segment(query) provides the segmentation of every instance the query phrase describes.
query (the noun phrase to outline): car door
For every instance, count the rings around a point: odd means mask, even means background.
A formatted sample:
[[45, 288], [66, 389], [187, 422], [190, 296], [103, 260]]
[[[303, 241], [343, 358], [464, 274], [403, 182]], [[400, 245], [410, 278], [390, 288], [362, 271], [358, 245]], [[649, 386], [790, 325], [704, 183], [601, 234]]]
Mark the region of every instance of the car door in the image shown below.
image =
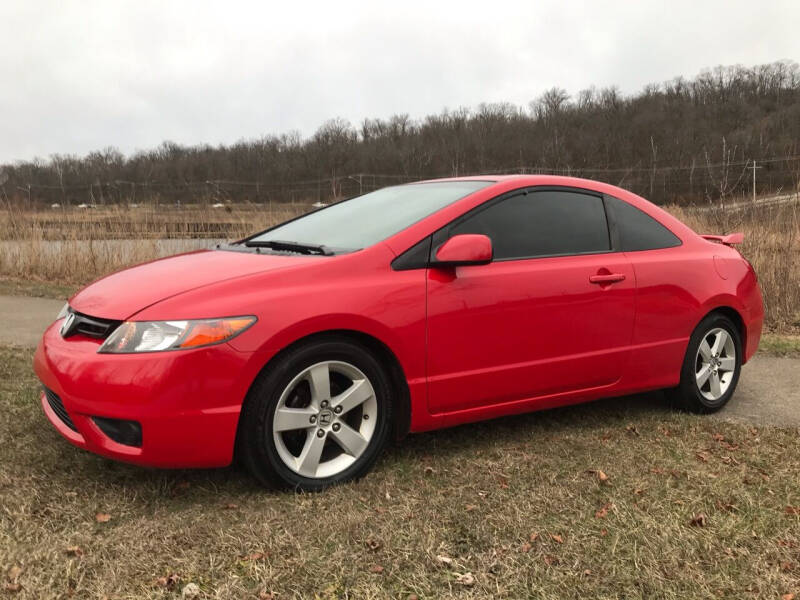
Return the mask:
[[635, 281], [633, 271], [624, 255], [612, 250], [602, 195], [572, 188], [536, 188], [511, 193], [481, 205], [434, 235], [431, 254], [451, 236], [466, 233], [486, 234], [492, 241], [495, 259], [488, 265], [427, 269], [427, 368], [430, 411], [439, 414], [611, 385], [619, 379], [629, 354], [635, 310]]

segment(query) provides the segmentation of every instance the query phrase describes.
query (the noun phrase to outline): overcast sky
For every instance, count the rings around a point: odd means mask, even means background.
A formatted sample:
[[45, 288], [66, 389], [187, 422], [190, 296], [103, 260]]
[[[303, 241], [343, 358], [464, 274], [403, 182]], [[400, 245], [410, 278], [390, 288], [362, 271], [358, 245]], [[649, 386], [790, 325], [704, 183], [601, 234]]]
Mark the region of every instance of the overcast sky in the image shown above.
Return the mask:
[[128, 153], [170, 140], [183, 144], [217, 144], [296, 130], [306, 137], [328, 118], [343, 117], [357, 125], [363, 118], [407, 113], [416, 118], [448, 108], [503, 101], [524, 105], [553, 85], [573, 93], [588, 86], [618, 85], [625, 93], [637, 92], [645, 83], [696, 75], [702, 68], [722, 64], [757, 64], [782, 59], [800, 60], [800, 2], [666, 1], [517, 2], [381, 2], [277, 2], [123, 1], [3, 0], [0, 6], [0, 163], [59, 153], [81, 154], [110, 145]]

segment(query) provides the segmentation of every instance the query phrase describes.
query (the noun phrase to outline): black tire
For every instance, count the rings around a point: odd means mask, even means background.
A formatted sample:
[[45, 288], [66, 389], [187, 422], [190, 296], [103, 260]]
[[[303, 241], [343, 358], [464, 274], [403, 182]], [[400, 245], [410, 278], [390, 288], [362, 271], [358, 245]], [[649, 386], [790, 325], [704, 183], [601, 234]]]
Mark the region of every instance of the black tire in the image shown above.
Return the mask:
[[[688, 411], [699, 414], [709, 414], [720, 410], [730, 399], [734, 393], [739, 379], [742, 362], [742, 349], [741, 338], [738, 328], [728, 317], [720, 313], [711, 313], [703, 319], [697, 327], [690, 338], [681, 371], [681, 377], [679, 386], [668, 391], [668, 395], [675, 406]], [[723, 329], [730, 337], [735, 351], [733, 371], [730, 372], [730, 380], [724, 393], [716, 399], [711, 399], [705, 395], [698, 385], [696, 371], [702, 366], [702, 360], [698, 355], [700, 344], [709, 337], [712, 331]], [[706, 389], [706, 394], [711, 393]]]
[[[264, 485], [272, 487], [289, 487], [299, 491], [318, 491], [332, 485], [359, 478], [366, 474], [377, 460], [389, 437], [393, 405], [390, 379], [382, 363], [365, 348], [346, 337], [338, 336], [326, 336], [291, 348], [271, 361], [258, 376], [251, 387], [242, 410], [237, 451], [242, 461], [255, 478]], [[273, 431], [273, 420], [281, 395], [298, 375], [311, 366], [326, 361], [339, 361], [354, 366], [364, 374], [373, 388], [377, 409], [374, 429], [366, 447], [350, 466], [335, 475], [327, 477], [307, 477], [291, 469], [281, 457], [275, 442]]]

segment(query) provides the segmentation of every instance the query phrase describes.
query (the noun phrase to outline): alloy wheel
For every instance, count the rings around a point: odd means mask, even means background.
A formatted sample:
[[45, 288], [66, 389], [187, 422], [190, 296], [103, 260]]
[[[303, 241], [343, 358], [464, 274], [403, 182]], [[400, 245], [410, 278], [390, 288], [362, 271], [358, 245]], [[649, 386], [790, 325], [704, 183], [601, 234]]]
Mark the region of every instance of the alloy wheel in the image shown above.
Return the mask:
[[366, 451], [376, 429], [378, 405], [373, 386], [363, 372], [352, 364], [341, 361], [323, 361], [305, 368], [286, 386], [277, 403], [272, 422], [272, 433], [277, 453], [284, 464], [295, 473], [308, 478], [325, 478], [335, 476], [350, 467]]
[[719, 401], [728, 390], [734, 377], [736, 366], [736, 349], [733, 338], [724, 328], [714, 328], [705, 335], [699, 345], [695, 360], [695, 378], [697, 387], [701, 395], [708, 401], [712, 403]]

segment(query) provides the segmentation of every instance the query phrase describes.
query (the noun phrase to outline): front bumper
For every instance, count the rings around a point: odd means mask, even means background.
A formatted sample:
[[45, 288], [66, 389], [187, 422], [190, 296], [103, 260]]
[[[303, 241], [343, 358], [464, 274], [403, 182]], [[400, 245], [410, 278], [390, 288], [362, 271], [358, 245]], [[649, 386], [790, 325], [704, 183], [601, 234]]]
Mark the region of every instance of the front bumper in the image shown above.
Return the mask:
[[[44, 386], [59, 396], [74, 430], [55, 412], [42, 392], [41, 403], [46, 416], [63, 437], [76, 446], [107, 457], [143, 465], [172, 468], [224, 466], [231, 463], [241, 404], [256, 373], [251, 354], [240, 352], [226, 344], [172, 352], [132, 354], [97, 354], [100, 340], [79, 336], [63, 339], [58, 332], [59, 321], [48, 328], [35, 353], [34, 370]], [[135, 421], [141, 425], [142, 442], [140, 447], [117, 443], [100, 429], [91, 417], [99, 417]]]

